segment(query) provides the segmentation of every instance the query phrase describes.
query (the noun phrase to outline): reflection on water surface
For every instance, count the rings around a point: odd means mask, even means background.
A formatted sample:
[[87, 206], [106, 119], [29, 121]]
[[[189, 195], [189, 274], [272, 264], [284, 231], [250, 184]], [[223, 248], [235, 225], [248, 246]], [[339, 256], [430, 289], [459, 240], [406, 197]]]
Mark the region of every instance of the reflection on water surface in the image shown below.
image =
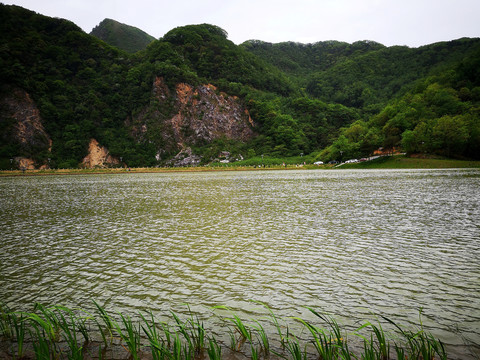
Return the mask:
[[0, 246], [0, 286], [3, 300], [12, 306], [31, 306], [34, 301], [89, 307], [92, 297], [111, 309], [122, 311], [165, 309], [186, 302], [195, 306], [226, 305], [247, 310], [257, 308], [249, 299], [265, 302], [280, 316], [297, 316], [303, 304], [334, 314], [347, 323], [369, 319], [374, 311], [403, 322], [418, 323], [418, 309], [423, 306], [423, 322], [449, 343], [460, 344], [465, 339], [480, 344], [480, 170], [338, 171], [274, 171], [25, 177], [0, 179], [0, 228], [2, 235]]

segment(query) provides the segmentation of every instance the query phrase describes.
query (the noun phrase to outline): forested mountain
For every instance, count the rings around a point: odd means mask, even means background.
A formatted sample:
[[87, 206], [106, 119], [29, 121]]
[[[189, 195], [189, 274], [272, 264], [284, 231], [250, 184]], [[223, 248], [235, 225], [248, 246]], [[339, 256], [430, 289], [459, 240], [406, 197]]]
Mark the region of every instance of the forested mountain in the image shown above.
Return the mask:
[[306, 44], [291, 42], [286, 42], [274, 44], [257, 40], [249, 40], [240, 45], [244, 48], [274, 65], [289, 75], [305, 81], [311, 74], [320, 71], [324, 71], [339, 63], [343, 62], [349, 58], [358, 56], [373, 51], [385, 48], [384, 45], [371, 41], [359, 41], [352, 44], [336, 41], [325, 41], [312, 44]]
[[334, 41], [320, 42], [313, 44], [284, 43], [272, 44], [259, 41], [249, 41], [242, 44], [246, 49], [278, 67], [295, 79], [299, 85], [305, 87], [309, 96], [328, 102], [338, 103], [348, 106], [378, 112], [388, 101], [411, 88], [416, 80], [426, 77], [438, 68], [439, 71], [450, 68], [467, 56], [479, 46], [479, 40], [466, 38], [454, 41], [437, 43], [413, 49], [405, 46], [386, 47], [371, 41], [360, 41], [350, 44]]
[[93, 145], [98, 143], [108, 154], [110, 163], [132, 166], [180, 165], [209, 163], [226, 151], [246, 157], [264, 154], [281, 157], [312, 153], [324, 160], [366, 155], [379, 147], [402, 147], [409, 152], [425, 152], [464, 157], [479, 157], [480, 90], [478, 77], [480, 43], [479, 39], [462, 39], [413, 49], [405, 47], [387, 47], [369, 40], [350, 44], [332, 41], [306, 45], [293, 43], [270, 44], [259, 41], [250, 41], [238, 46], [228, 40], [226, 32], [217, 26], [205, 24], [175, 28], [134, 55], [86, 33], [69, 21], [46, 17], [20, 7], [0, 5], [0, 169], [20, 165], [20, 159], [29, 158], [34, 166], [79, 167]]
[[104, 19], [100, 24], [93, 28], [90, 34], [104, 41], [113, 46], [115, 46], [130, 53], [134, 53], [141, 50], [143, 50], [156, 38], [135, 27], [124, 24], [111, 19]]
[[321, 157], [326, 160], [331, 159], [339, 159], [342, 155], [346, 158], [357, 157], [370, 152], [380, 146], [387, 148], [400, 147], [409, 154], [439, 154], [449, 157], [463, 157], [480, 158], [480, 51], [477, 46], [476, 51], [469, 54], [450, 68], [438, 70], [431, 75], [416, 82], [414, 87], [404, 95], [393, 100], [376, 115], [357, 121], [348, 127], [341, 129], [341, 135], [327, 148], [322, 152]]

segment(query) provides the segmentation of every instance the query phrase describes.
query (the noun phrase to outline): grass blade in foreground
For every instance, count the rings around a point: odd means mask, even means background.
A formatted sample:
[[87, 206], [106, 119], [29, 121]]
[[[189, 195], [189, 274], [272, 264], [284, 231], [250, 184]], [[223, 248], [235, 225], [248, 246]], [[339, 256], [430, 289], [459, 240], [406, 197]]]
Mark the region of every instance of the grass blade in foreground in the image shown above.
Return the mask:
[[[178, 314], [172, 313], [174, 325], [156, 321], [152, 313], [148, 317], [140, 314], [138, 320], [119, 313], [119, 321], [108, 315], [107, 311], [95, 303], [99, 313], [83, 317], [76, 315], [79, 311], [60, 306], [46, 307], [37, 303], [34, 313], [15, 313], [2, 306], [0, 316], [0, 342], [3, 349], [10, 348], [9, 359], [15, 359], [25, 355], [25, 343], [28, 348], [27, 358], [46, 359], [82, 359], [86, 356], [92, 356], [92, 349], [98, 354], [98, 358], [107, 359], [129, 356], [134, 360], [145, 356], [154, 360], [188, 359], [201, 358], [220, 359], [225, 345], [207, 331], [209, 323], [202, 320], [188, 308], [188, 318], [183, 322]], [[382, 324], [374, 325], [370, 321], [359, 327], [356, 331], [365, 330], [365, 334], [356, 333], [363, 341], [363, 347], [353, 352], [349, 350], [349, 343], [336, 321], [330, 316], [321, 314], [312, 308], [306, 308], [327, 327], [296, 317], [288, 318], [299, 322], [302, 326], [299, 334], [292, 334], [285, 320], [287, 332], [286, 336], [282, 333], [277, 319], [271, 310], [267, 308], [276, 330], [279, 339], [270, 340], [261, 319], [253, 320], [252, 325], [248, 325], [236, 314], [227, 307], [217, 307], [231, 312], [226, 316], [219, 316], [223, 321], [225, 333], [231, 332], [232, 346], [233, 350], [240, 353], [238, 356], [255, 359], [269, 357], [271, 353], [278, 357], [304, 360], [311, 355], [307, 351], [311, 343], [316, 350], [318, 359], [366, 359], [385, 360], [395, 355], [400, 359], [447, 359], [447, 353], [443, 343], [425, 330], [420, 317], [420, 327], [413, 330], [403, 328], [388, 318], [382, 317], [400, 333], [402, 342], [383, 330]], [[95, 339], [88, 329], [90, 324], [97, 325], [100, 330], [101, 339]], [[107, 342], [107, 336], [117, 332], [121, 340], [120, 345]], [[142, 337], [149, 342], [148, 353], [140, 349]], [[87, 354], [85, 348], [90, 340], [96, 343]], [[107, 352], [107, 346], [115, 347]], [[81, 347], [82, 334], [85, 341]], [[242, 346], [248, 341], [249, 347]], [[105, 347], [99, 346], [102, 340]], [[124, 355], [117, 355], [119, 350]]]

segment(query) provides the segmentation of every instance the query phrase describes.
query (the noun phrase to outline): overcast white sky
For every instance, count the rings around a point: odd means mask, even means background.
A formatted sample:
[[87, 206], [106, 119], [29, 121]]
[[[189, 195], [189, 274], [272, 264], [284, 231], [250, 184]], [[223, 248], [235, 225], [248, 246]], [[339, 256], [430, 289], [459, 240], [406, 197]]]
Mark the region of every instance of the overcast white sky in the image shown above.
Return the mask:
[[250, 39], [256, 39], [271, 42], [293, 41], [307, 43], [328, 40], [337, 40], [351, 43], [358, 40], [373, 40], [389, 46], [394, 45], [405, 45], [415, 47], [440, 41], [452, 40], [462, 37], [480, 37], [480, 0], [276, 0], [243, 0], [239, 1], [223, 0], [16, 0], [12, 1], [0, 0], [5, 4], [15, 4], [48, 16], [64, 18], [74, 22], [88, 33], [106, 17], [140, 28], [158, 39], [174, 27], [192, 24], [210, 23], [221, 27], [228, 32], [230, 40], [237, 44]]

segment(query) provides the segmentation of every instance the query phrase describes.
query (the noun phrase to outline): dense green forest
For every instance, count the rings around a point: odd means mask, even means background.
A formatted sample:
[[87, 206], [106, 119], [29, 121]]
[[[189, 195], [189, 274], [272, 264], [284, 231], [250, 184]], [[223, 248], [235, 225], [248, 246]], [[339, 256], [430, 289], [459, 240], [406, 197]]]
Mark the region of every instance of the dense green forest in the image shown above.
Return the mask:
[[[248, 158], [258, 155], [284, 157], [311, 154], [324, 161], [366, 156], [379, 147], [402, 149], [409, 153], [426, 153], [465, 158], [480, 158], [480, 86], [479, 81], [480, 39], [462, 39], [415, 48], [389, 47], [370, 41], [363, 41], [350, 44], [332, 41], [309, 44], [286, 43], [272, 44], [252, 40], [238, 46], [229, 40], [226, 32], [217, 26], [205, 24], [175, 28], [143, 49], [132, 54], [113, 45], [113, 39], [101, 40], [84, 32], [76, 25], [66, 20], [49, 18], [19, 7], [0, 4], [0, 99], [5, 98], [17, 88], [26, 91], [36, 104], [52, 144], [50, 148], [40, 141], [32, 145], [21, 143], [13, 135], [16, 125], [4, 106], [0, 105], [0, 168], [11, 168], [10, 159], [20, 156], [32, 158], [38, 165], [47, 163], [55, 167], [77, 167], [87, 153], [89, 140], [93, 138], [108, 148], [112, 156], [121, 157], [128, 166], [161, 166], [184, 147], [189, 146], [207, 163], [223, 151], [238, 153]], [[249, 111], [255, 136], [246, 141], [222, 137], [213, 141], [188, 144], [160, 141], [159, 132], [169, 131], [162, 122], [175, 116], [175, 88], [180, 82], [194, 86], [214, 84], [218, 93], [233, 96]], [[163, 79], [171, 94], [167, 100], [158, 102], [151, 85], [159, 78]], [[146, 136], [137, 137], [132, 129], [133, 119], [147, 118], [153, 113]], [[161, 159], [157, 156], [161, 151], [165, 154]]]
[[92, 29], [90, 34], [110, 44], [130, 53], [134, 53], [138, 51], [143, 50], [156, 38], [135, 27], [120, 23], [111, 19], [104, 19], [99, 25]]
[[339, 136], [332, 145], [322, 151], [320, 157], [326, 160], [339, 158], [341, 150], [345, 158], [359, 157], [371, 152], [378, 147], [392, 148], [397, 147], [410, 154], [439, 154], [447, 157], [468, 158], [480, 158], [480, 51], [477, 46], [477, 50], [465, 56], [448, 68], [439, 68], [428, 76], [415, 82], [413, 88], [401, 96], [393, 99], [377, 114], [355, 122], [348, 127], [342, 128]]

